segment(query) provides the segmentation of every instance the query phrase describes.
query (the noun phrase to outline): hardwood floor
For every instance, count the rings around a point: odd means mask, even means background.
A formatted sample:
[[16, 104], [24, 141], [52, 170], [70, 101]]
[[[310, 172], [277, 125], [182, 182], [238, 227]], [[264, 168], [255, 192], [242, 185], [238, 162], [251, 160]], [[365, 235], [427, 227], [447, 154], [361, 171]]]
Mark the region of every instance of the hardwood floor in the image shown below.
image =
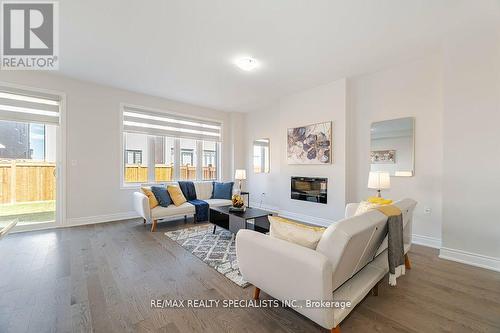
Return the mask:
[[[150, 225], [144, 225], [140, 219], [120, 222], [10, 235], [0, 242], [0, 332], [234, 332], [327, 332], [322, 328], [288, 308], [268, 309], [151, 309], [151, 299], [252, 299], [253, 287], [243, 289], [222, 276], [164, 235], [164, 231], [185, 226], [183, 220], [159, 223], [155, 233], [150, 232]], [[368, 296], [341, 325], [342, 333], [357, 332], [500, 332], [500, 274], [490, 271], [439, 259], [435, 249], [415, 246], [410, 254], [412, 269], [399, 279], [397, 288], [391, 288], [383, 280], [378, 289], [378, 297]], [[260, 292], [260, 299], [270, 298], [266, 293]]]

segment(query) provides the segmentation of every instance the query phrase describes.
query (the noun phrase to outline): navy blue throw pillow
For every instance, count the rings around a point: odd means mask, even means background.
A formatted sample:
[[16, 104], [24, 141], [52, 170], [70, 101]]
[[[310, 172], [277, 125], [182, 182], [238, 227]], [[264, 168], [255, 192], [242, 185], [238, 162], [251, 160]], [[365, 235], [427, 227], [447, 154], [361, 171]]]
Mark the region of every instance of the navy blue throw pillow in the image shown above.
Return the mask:
[[229, 201], [232, 197], [233, 188], [234, 182], [229, 182], [223, 183], [217, 182], [213, 182], [213, 193], [212, 198], [215, 199], [229, 199]]
[[171, 203], [172, 205], [172, 201], [165, 186], [153, 186], [152, 185], [151, 190], [155, 196], [158, 201], [159, 205], [163, 207], [168, 207]]

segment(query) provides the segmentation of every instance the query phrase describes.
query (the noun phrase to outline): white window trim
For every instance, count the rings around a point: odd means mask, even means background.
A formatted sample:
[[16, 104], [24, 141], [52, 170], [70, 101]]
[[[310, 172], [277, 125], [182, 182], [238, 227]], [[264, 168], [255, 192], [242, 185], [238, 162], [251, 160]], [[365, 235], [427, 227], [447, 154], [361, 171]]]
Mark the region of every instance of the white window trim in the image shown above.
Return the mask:
[[[153, 170], [148, 170], [148, 182], [142, 183], [127, 183], [124, 181], [125, 161], [125, 148], [123, 122], [123, 114], [125, 106], [139, 108], [147, 111], [168, 113], [166, 110], [152, 108], [126, 103], [120, 103], [119, 112], [119, 134], [120, 163], [120, 189], [126, 190], [135, 189], [139, 189], [143, 186], [146, 186], [169, 183], [167, 182], [149, 182], [149, 179], [154, 179], [154, 168], [149, 168]], [[217, 142], [218, 146], [217, 161], [217, 179], [211, 180], [202, 180], [202, 168], [198, 168], [198, 164], [202, 166], [203, 162], [202, 158], [197, 158], [197, 182], [207, 181], [205, 182], [220, 181], [222, 178], [223, 172], [222, 165], [224, 130], [224, 120], [194, 116], [188, 116], [195, 120], [206, 120], [214, 122], [219, 122], [221, 125], [221, 131], [220, 142]], [[180, 138], [174, 138], [174, 173], [172, 182], [178, 181], [180, 176]], [[203, 153], [202, 145], [197, 144], [197, 148], [197, 154]], [[181, 116], [186, 116], [184, 114], [168, 111], [169, 114]], [[152, 165], [154, 165], [154, 154], [148, 154], [153, 161]], [[148, 140], [148, 149], [152, 149], [152, 145], [150, 145]], [[203, 140], [196, 140], [200, 143]], [[149, 177], [151, 172], [153, 177]], [[201, 146], [201, 150], [198, 149]]]

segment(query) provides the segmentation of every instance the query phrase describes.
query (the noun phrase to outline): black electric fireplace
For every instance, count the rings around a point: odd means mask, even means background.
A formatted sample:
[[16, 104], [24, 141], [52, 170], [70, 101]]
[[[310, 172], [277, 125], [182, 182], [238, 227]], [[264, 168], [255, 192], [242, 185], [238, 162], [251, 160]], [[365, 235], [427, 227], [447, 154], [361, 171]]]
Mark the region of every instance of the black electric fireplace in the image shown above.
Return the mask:
[[301, 200], [306, 201], [327, 204], [327, 178], [296, 177], [291, 177], [291, 199]]

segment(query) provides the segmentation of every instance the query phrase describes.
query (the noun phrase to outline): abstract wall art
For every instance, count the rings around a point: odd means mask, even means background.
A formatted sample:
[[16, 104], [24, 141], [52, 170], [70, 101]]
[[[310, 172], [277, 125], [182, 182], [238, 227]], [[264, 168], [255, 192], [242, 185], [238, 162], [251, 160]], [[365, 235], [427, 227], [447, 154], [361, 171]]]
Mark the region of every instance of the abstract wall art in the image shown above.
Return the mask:
[[289, 128], [287, 134], [287, 160], [288, 164], [330, 164], [332, 159], [332, 122], [324, 122], [315, 124], [293, 128]]

